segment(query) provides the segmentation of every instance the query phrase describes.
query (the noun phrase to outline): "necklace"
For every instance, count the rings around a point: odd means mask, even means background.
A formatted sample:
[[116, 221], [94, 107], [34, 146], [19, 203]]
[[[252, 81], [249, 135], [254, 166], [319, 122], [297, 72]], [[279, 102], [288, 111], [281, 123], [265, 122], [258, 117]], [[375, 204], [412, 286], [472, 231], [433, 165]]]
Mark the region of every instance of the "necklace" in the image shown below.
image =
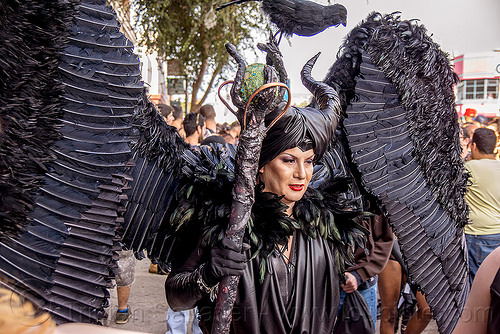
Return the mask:
[[293, 257], [291, 252], [293, 251], [293, 239], [292, 241], [291, 250], [289, 255], [287, 257], [286, 252], [288, 249], [289, 243], [287, 243], [283, 245], [277, 245], [277, 251], [280, 253], [283, 260], [289, 271], [290, 271], [291, 267], [295, 265], [292, 260], [291, 258]]

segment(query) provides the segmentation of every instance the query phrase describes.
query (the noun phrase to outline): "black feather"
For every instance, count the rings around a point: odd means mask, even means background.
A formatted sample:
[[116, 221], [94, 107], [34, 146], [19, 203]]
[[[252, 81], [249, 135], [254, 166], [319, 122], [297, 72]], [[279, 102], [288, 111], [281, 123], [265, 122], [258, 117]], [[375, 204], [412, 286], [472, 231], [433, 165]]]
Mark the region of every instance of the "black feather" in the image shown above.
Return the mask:
[[[119, 31], [119, 25], [111, 8], [106, 6], [104, 0], [77, 1], [28, 1], [19, 6], [14, 0], [15, 16], [5, 4], [0, 5], [1, 23], [12, 25], [11, 37], [18, 43], [2, 58], [13, 62], [9, 82], [14, 83], [29, 73], [30, 87], [20, 87], [24, 100], [34, 108], [26, 119], [17, 121], [30, 131], [19, 142], [29, 148], [37, 135], [42, 141], [38, 145], [43, 149], [44, 157], [40, 157], [38, 152], [23, 152], [18, 162], [25, 164], [23, 173], [14, 176], [17, 181], [30, 181], [35, 191], [29, 204], [25, 204], [25, 211], [29, 216], [27, 230], [16, 239], [9, 239], [0, 244], [0, 271], [11, 280], [8, 284], [13, 290], [20, 292], [52, 315], [57, 322], [79, 321], [97, 323], [104, 316], [116, 262], [116, 250], [120, 249], [115, 227], [123, 221], [129, 177], [126, 172], [133, 164], [130, 144], [139, 132], [132, 124], [132, 116], [141, 106], [137, 104], [143, 93], [138, 57], [132, 53], [131, 44]], [[49, 63], [40, 62], [41, 68], [34, 67], [33, 56], [15, 57], [15, 51], [21, 55], [25, 52], [42, 53]], [[14, 110], [19, 106], [15, 99], [7, 100], [5, 105]], [[34, 157], [38, 175], [34, 178], [29, 159]], [[47, 106], [37, 102], [40, 97], [52, 101]], [[12, 94], [16, 89], [6, 86], [1, 91]], [[1, 207], [1, 215], [13, 215]], [[2, 151], [0, 157], [9, 156]], [[12, 79], [12, 75], [18, 76], [17, 80]]]
[[261, 1], [264, 13], [269, 16], [271, 22], [278, 26], [278, 31], [288, 36], [295, 34], [302, 36], [312, 36], [317, 34], [332, 26], [337, 26], [341, 24], [345, 26], [347, 21], [347, 11], [345, 7], [339, 4], [325, 6], [308, 0], [233, 0], [217, 8], [219, 10], [234, 4], [238, 4], [250, 1]]
[[3, 232], [0, 239], [15, 234], [23, 226], [29, 222], [28, 214], [33, 208], [35, 193], [41, 185], [43, 175], [46, 171], [44, 164], [54, 158], [47, 149], [51, 143], [58, 139], [60, 135], [58, 130], [63, 109], [61, 98], [63, 87], [58, 75], [59, 54], [68, 35], [67, 30], [71, 16], [71, 8], [67, 3], [55, 2], [46, 5], [44, 1], [9, 1], [0, 4], [0, 191], [0, 227]]
[[[201, 228], [202, 247], [211, 247], [222, 239], [230, 218], [231, 191], [234, 180], [234, 167], [235, 151], [230, 147], [215, 144], [209, 147], [202, 147], [196, 151], [185, 151], [184, 157], [186, 162], [183, 168], [183, 175], [176, 190], [176, 200], [171, 202], [166, 218], [159, 227], [152, 247], [147, 254], [162, 265], [168, 261], [179, 262], [185, 257], [184, 244], [193, 242], [195, 232]], [[344, 213], [339, 207], [333, 207], [335, 201], [326, 200], [320, 192], [313, 187], [309, 187], [303, 199], [295, 204], [293, 214], [294, 220], [285, 214], [287, 206], [281, 202], [280, 197], [271, 193], [262, 192], [262, 184], [256, 188], [256, 198], [244, 239], [251, 247], [252, 257], [259, 257], [261, 264], [261, 280], [267, 269], [266, 260], [276, 249], [276, 245], [283, 244], [295, 229], [299, 229], [312, 238], [316, 238], [320, 235], [332, 244], [339, 260], [336, 264], [339, 272], [344, 273], [345, 263], [351, 264], [354, 259], [355, 240], [363, 239], [367, 232], [356, 221], [360, 210], [354, 212], [346, 209]], [[335, 184], [343, 183], [340, 177], [334, 182], [324, 182], [329, 185], [328, 190]], [[167, 253], [172, 249], [171, 259], [166, 257]], [[333, 191], [329, 196], [336, 197]]]

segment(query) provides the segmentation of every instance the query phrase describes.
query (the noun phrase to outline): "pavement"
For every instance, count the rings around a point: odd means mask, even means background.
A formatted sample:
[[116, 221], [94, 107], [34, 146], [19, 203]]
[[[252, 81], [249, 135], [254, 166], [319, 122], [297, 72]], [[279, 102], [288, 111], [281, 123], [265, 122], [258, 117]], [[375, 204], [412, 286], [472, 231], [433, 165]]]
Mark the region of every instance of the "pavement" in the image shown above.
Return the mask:
[[[132, 316], [127, 324], [119, 325], [115, 323], [115, 317], [117, 309], [116, 289], [110, 290], [110, 306], [107, 310], [108, 314], [108, 319], [103, 322], [105, 326], [147, 333], [162, 334], [166, 333], [167, 328], [165, 319], [168, 309], [164, 291], [164, 283], [167, 276], [154, 274], [148, 272], [150, 261], [147, 259], [136, 262], [135, 275], [135, 281], [131, 289], [131, 293], [128, 304], [132, 311]], [[422, 333], [427, 334], [439, 334], [435, 321], [431, 321], [427, 327]]]
[[106, 326], [148, 333], [161, 334], [165, 334], [167, 329], [166, 322], [166, 315], [168, 309], [164, 289], [164, 284], [167, 276], [149, 273], [148, 270], [150, 262], [147, 258], [140, 261], [136, 261], [135, 276], [135, 281], [132, 286], [128, 304], [132, 311], [132, 315], [127, 324], [120, 325], [115, 323], [115, 319], [117, 308], [116, 288], [110, 291], [110, 306], [107, 310], [108, 314], [108, 320], [103, 324]]

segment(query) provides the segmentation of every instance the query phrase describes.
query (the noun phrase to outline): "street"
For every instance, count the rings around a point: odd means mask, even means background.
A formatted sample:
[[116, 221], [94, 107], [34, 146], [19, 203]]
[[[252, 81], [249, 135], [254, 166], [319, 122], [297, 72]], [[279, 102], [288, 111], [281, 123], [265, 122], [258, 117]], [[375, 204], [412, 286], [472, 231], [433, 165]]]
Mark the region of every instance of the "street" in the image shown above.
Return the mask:
[[167, 331], [166, 324], [167, 305], [164, 290], [164, 283], [167, 276], [163, 275], [152, 274], [148, 272], [150, 262], [147, 258], [140, 261], [136, 261], [135, 276], [135, 281], [132, 286], [129, 301], [128, 303], [132, 310], [132, 316], [127, 324], [119, 325], [115, 323], [115, 318], [117, 307], [116, 292], [116, 288], [110, 291], [111, 296], [110, 301], [110, 306], [107, 311], [108, 313], [108, 323], [103, 323], [111, 327], [158, 334], [163, 334]]

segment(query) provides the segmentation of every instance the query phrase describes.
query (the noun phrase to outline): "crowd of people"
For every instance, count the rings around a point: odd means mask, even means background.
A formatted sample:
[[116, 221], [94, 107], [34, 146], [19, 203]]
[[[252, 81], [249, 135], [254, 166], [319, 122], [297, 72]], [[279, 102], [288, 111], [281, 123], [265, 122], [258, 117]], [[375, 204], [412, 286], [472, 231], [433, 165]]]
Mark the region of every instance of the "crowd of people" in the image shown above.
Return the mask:
[[[461, 124], [462, 134], [460, 139], [463, 149], [463, 157], [467, 171], [471, 174], [471, 181], [466, 197], [469, 206], [471, 223], [465, 229], [469, 255], [469, 270], [472, 289], [463, 316], [453, 333], [471, 333], [481, 328], [477, 333], [485, 333], [488, 314], [477, 315], [477, 312], [492, 312], [488, 306], [498, 298], [491, 294], [489, 287], [499, 290], [499, 282], [500, 277], [497, 273], [500, 263], [500, 183], [491, 181], [500, 179], [500, 161], [498, 157], [498, 129], [499, 119], [495, 118], [486, 123], [471, 118]], [[379, 333], [397, 333], [400, 325], [400, 332], [410, 334], [421, 333], [432, 318], [432, 314], [423, 294], [408, 282], [405, 266], [385, 216], [379, 215], [365, 221], [365, 227], [370, 231], [369, 254], [360, 248], [356, 254], [356, 264], [346, 269], [346, 283], [341, 285], [340, 306], [347, 294], [359, 291], [365, 300], [375, 328], [378, 318], [380, 322]], [[159, 104], [158, 109], [167, 124], [176, 128], [178, 132], [193, 149], [208, 143], [216, 143], [237, 145], [241, 127], [237, 121], [229, 125], [216, 123], [214, 107], [205, 104], [198, 112], [189, 113], [185, 116], [180, 108]], [[116, 280], [117, 284], [118, 308], [115, 319], [117, 324], [126, 324], [132, 313], [127, 303], [134, 278], [135, 261], [132, 251], [120, 251], [119, 270]], [[201, 333], [198, 321], [198, 311], [194, 308], [194, 321], [190, 322], [190, 310], [174, 311], [169, 306], [167, 314], [167, 334], [188, 333]], [[58, 327], [58, 331], [80, 330], [72, 325]], [[149, 272], [162, 273], [156, 269]], [[44, 326], [48, 326], [51, 322], [44, 322]], [[80, 327], [83, 331], [89, 327]]]
[[214, 107], [209, 104], [205, 104], [196, 112], [188, 113], [185, 117], [180, 106], [171, 106], [164, 104], [159, 104], [158, 109], [167, 124], [176, 128], [180, 136], [186, 140], [191, 146], [204, 145], [211, 143], [218, 143], [223, 144], [227, 143], [237, 145], [241, 129], [239, 122], [235, 121], [229, 124], [227, 123], [220, 124], [215, 121], [216, 113]]
[[[430, 305], [453, 312], [448, 321], [446, 312], [434, 313], [441, 331], [449, 334], [458, 320], [454, 333], [490, 333], [498, 331], [500, 316], [500, 199], [499, 120], [467, 112], [461, 120], [460, 142], [462, 157], [458, 157], [458, 127], [451, 116], [455, 117], [452, 88], [457, 78], [448, 65], [448, 58], [420, 27], [395, 15], [373, 13], [346, 38], [342, 52], [322, 83], [310, 76], [319, 54], [310, 59], [302, 68], [301, 80], [315, 99], [308, 107], [291, 106], [282, 88], [289, 90], [282, 56], [275, 39], [257, 47], [267, 53], [266, 63], [247, 66], [232, 43], [225, 46], [238, 65], [231, 95], [245, 129], [239, 123], [217, 124], [214, 106], [206, 105], [186, 114], [177, 106], [160, 104], [154, 108], [128, 69], [110, 70], [109, 78], [132, 78], [133, 84], [110, 84], [113, 90], [136, 91], [137, 95], [106, 93], [99, 91], [113, 81], [91, 77], [122, 62], [116, 55], [130, 56], [129, 45], [107, 45], [108, 33], [120, 37], [117, 27], [105, 19], [113, 16], [94, 4], [75, 7], [84, 13], [64, 43], [32, 48], [50, 52], [27, 60], [28, 65], [49, 60], [56, 79], [7, 101], [14, 107], [2, 120], [2, 134], [13, 127], [47, 122], [46, 115], [18, 115], [16, 108], [23, 99], [38, 108], [37, 96], [58, 88], [57, 96], [39, 109], [57, 113], [53, 136], [69, 141], [66, 153], [52, 140], [38, 159], [23, 151], [16, 153], [42, 167], [34, 180], [42, 185], [32, 190], [63, 200], [26, 199], [24, 212], [50, 204], [59, 225], [56, 233], [35, 227], [48, 223], [27, 215], [29, 243], [18, 245], [14, 234], [10, 237], [14, 262], [8, 260], [9, 281], [1, 283], [18, 291], [0, 290], [0, 328], [22, 332], [73, 333], [109, 333], [122, 331], [76, 322], [55, 326], [55, 322], [78, 321], [72, 311], [96, 323], [102, 319], [115, 263], [115, 240], [124, 243], [117, 262], [116, 280], [118, 305], [114, 320], [118, 325], [129, 323], [136, 258], [147, 243], [150, 256], [161, 242], [161, 256], [153, 256], [149, 272], [166, 275], [165, 288], [167, 334], [211, 332], [211, 328], [227, 326], [231, 333], [376, 333], [422, 333], [433, 316]], [[461, 226], [451, 226], [453, 241], [440, 248], [439, 240], [423, 229], [422, 243], [434, 242], [427, 254], [436, 265], [410, 263], [408, 245], [398, 227], [420, 227], [421, 220], [397, 222], [388, 205], [405, 201], [392, 198], [383, 203], [382, 196], [369, 190], [366, 173], [378, 182], [384, 176], [359, 168], [372, 162], [355, 161], [354, 147], [379, 140], [389, 140], [391, 145], [373, 144], [364, 158], [382, 150], [384, 156], [398, 155], [386, 173], [399, 178], [394, 183], [409, 181], [405, 160], [415, 160], [428, 153], [457, 173], [444, 175], [441, 180], [460, 179], [464, 182], [453, 184], [460, 201], [436, 204], [435, 212], [445, 207], [451, 222], [458, 221], [455, 209], [464, 203], [465, 181], [461, 158], [470, 181], [465, 196], [470, 219], [463, 237]], [[161, 225], [119, 232], [131, 199], [126, 193], [143, 175], [130, 177], [128, 167], [135, 171], [141, 158], [170, 179], [161, 179], [162, 194]], [[74, 177], [61, 178], [54, 193], [43, 180], [63, 155], [83, 165], [82, 154], [107, 156], [91, 164], [96, 169], [119, 150], [119, 174], [113, 164], [99, 178], [78, 170]], [[95, 241], [91, 232], [102, 228], [96, 212], [112, 219], [101, 219], [111, 226], [100, 241], [107, 259], [94, 275], [86, 275], [98, 260], [81, 269], [74, 253], [71, 266], [54, 250], [70, 253], [62, 239], [76, 249], [83, 238]], [[419, 134], [429, 135], [426, 110], [438, 116], [444, 135], [438, 138], [454, 147], [431, 146], [423, 151], [413, 150], [408, 118], [417, 118]], [[310, 35], [321, 31], [307, 8], [324, 11], [314, 3], [302, 2], [302, 19], [287, 31], [276, 22], [281, 33]], [[119, 139], [99, 138], [98, 144], [86, 147], [93, 132], [83, 134], [81, 128], [98, 129], [100, 133], [115, 130], [114, 119], [130, 117], [141, 119], [125, 121], [118, 131], [131, 130]], [[466, 282], [461, 295], [450, 275], [465, 280], [465, 248], [472, 288], [461, 319], [457, 315], [465, 301]], [[450, 307], [431, 298], [441, 286], [423, 291], [437, 282], [455, 286], [445, 291], [443, 300], [459, 300]], [[105, 120], [119, 108], [127, 110], [127, 115], [113, 115], [109, 128], [93, 126], [100, 121], [80, 121], [89, 114]], [[17, 20], [24, 26], [51, 12], [40, 4], [35, 19], [31, 9]], [[36, 67], [20, 76], [17, 67], [9, 74], [14, 78], [45, 78], [44, 69]], [[34, 302], [49, 297], [41, 305], [52, 317], [18, 296], [20, 291]], [[428, 198], [417, 196], [410, 201], [435, 204], [437, 195], [431, 188]], [[89, 283], [85, 292], [66, 280], [72, 275]], [[9, 41], [6, 59], [21, 60], [9, 45], [19, 43], [23, 37]], [[127, 245], [126, 232], [142, 237], [141, 246]], [[52, 58], [75, 58], [81, 64], [60, 65]], [[229, 317], [220, 322], [220, 302], [235, 302], [223, 310]], [[82, 44], [96, 45], [95, 54], [87, 50], [72, 55]], [[78, 85], [80, 81], [99, 83], [99, 90]], [[227, 276], [238, 276], [239, 284], [227, 287]], [[426, 251], [415, 241], [413, 259]], [[14, 216], [7, 200], [2, 216]], [[98, 201], [112, 193], [109, 208]], [[33, 258], [30, 244], [44, 249]], [[99, 49], [121, 49], [101, 57]], [[433, 164], [427, 169], [442, 172], [447, 168]], [[97, 293], [92, 282], [106, 280]], [[386, 120], [391, 127], [371, 131]], [[103, 38], [93, 30], [97, 26], [107, 33]], [[432, 271], [424, 278], [409, 273]], [[363, 114], [359, 123], [348, 115]], [[277, 1], [263, 1], [264, 10]], [[78, 211], [65, 205], [77, 201]], [[102, 58], [107, 65], [100, 67], [94, 63]], [[116, 107], [107, 101], [124, 99]], [[361, 144], [349, 146], [357, 135]], [[75, 188], [94, 193], [90, 198]], [[14, 138], [13, 149], [24, 142]], [[149, 182], [142, 194], [152, 193]], [[87, 181], [100, 190], [85, 188]], [[408, 189], [404, 183], [398, 191], [403, 193]], [[42, 127], [33, 126], [34, 133], [41, 132]], [[361, 137], [373, 133], [381, 138]], [[354, 307], [361, 318], [352, 317]], [[141, 148], [141, 141], [154, 144]], [[30, 173], [22, 171], [17, 181]], [[63, 171], [72, 170], [73, 165], [64, 166]], [[83, 309], [73, 308], [80, 300]], [[413, 183], [431, 184], [427, 179]], [[83, 226], [84, 217], [93, 222]], [[433, 220], [428, 211], [421, 215]]]

